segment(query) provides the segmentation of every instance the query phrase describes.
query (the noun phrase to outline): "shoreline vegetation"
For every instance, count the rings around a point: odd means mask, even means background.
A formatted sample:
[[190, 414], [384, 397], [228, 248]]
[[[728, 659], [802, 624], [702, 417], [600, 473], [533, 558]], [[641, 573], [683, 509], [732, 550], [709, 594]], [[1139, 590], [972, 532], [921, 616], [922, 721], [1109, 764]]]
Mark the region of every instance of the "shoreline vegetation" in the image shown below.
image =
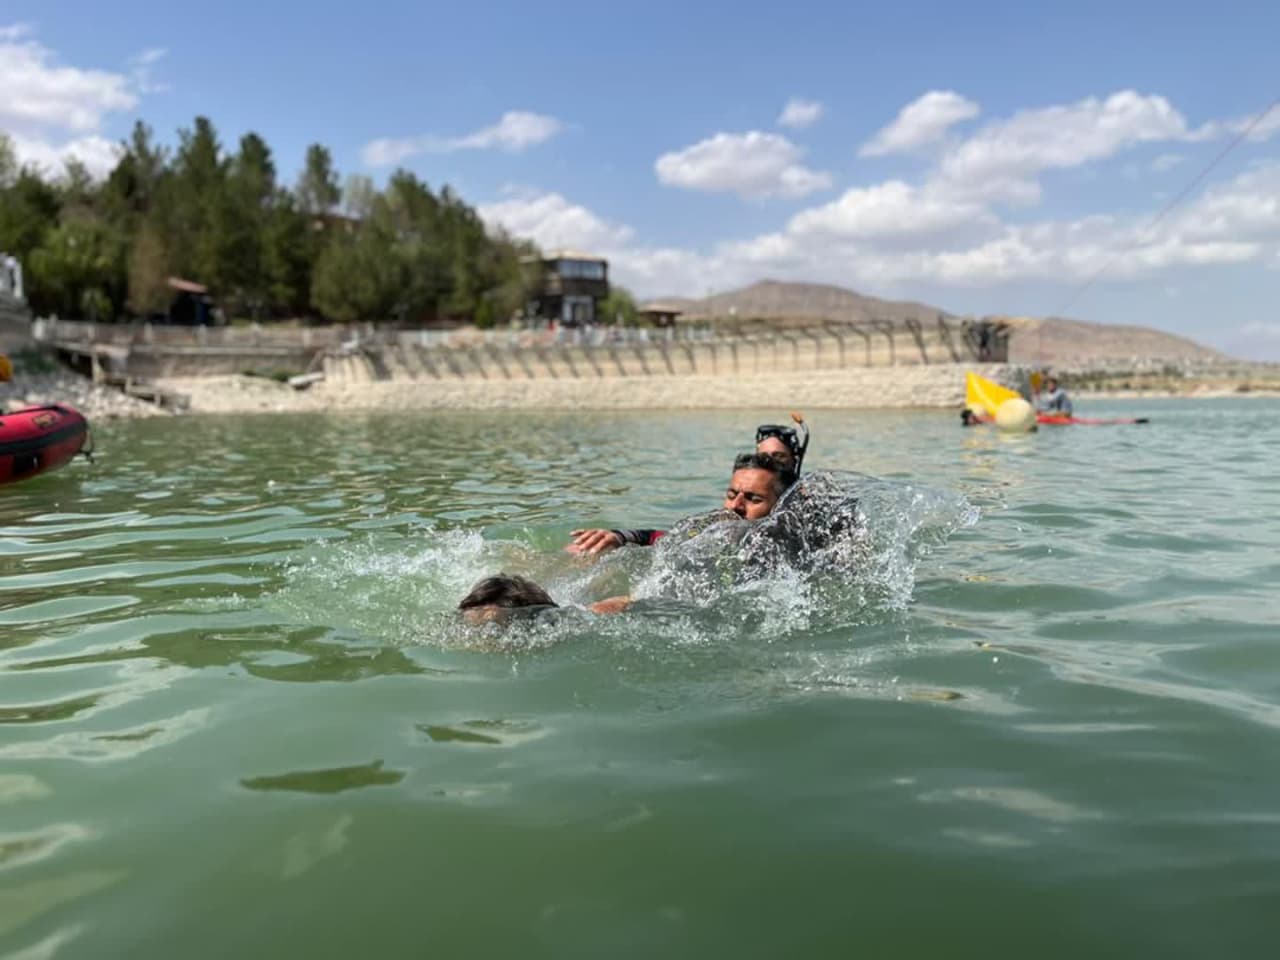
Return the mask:
[[532, 243], [486, 227], [477, 211], [446, 184], [433, 189], [408, 170], [396, 169], [381, 190], [365, 175], [340, 176], [325, 145], [311, 144], [296, 183], [282, 183], [270, 146], [251, 131], [228, 149], [207, 117], [196, 117], [191, 127], [179, 130], [174, 148], [157, 142], [150, 127], [140, 120], [121, 146], [116, 166], [101, 180], [74, 158], [53, 174], [18, 162], [11, 138], [0, 131], [0, 233], [4, 251], [24, 264], [26, 301], [36, 316], [74, 317], [97, 322], [116, 322], [165, 314], [173, 297], [170, 277], [209, 290], [226, 323], [304, 320], [342, 323], [395, 321], [399, 323], [464, 322], [486, 327], [505, 320], [527, 300], [528, 274], [521, 261], [539, 253]]

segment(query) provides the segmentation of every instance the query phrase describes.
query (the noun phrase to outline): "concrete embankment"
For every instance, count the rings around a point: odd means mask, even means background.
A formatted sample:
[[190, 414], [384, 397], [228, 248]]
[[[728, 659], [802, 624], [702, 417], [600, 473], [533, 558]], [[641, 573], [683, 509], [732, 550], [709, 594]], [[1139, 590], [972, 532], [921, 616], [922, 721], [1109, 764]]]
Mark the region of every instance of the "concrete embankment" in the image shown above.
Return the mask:
[[590, 379], [485, 380], [475, 379], [319, 383], [302, 392], [267, 379], [238, 376], [162, 380], [158, 385], [189, 396], [191, 413], [218, 413], [313, 411], [480, 410], [510, 409], [545, 410], [639, 410], [726, 409], [770, 407], [805, 409], [860, 408], [959, 407], [964, 397], [964, 372], [972, 368], [997, 381], [1010, 379], [1014, 369], [1005, 365], [942, 365], [777, 372], [755, 375], [618, 376]]

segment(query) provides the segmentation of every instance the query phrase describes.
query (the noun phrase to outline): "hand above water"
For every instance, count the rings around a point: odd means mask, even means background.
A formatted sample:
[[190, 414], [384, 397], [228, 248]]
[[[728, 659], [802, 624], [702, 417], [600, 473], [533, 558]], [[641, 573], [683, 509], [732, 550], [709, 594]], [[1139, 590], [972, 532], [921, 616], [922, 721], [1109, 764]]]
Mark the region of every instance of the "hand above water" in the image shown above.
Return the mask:
[[589, 608], [593, 612], [601, 614], [611, 614], [625, 612], [634, 600], [628, 595], [622, 595], [604, 599], [591, 604]]
[[566, 552], [593, 555], [605, 552], [622, 546], [622, 539], [615, 531], [604, 529], [581, 529], [571, 531], [571, 541], [565, 548]]

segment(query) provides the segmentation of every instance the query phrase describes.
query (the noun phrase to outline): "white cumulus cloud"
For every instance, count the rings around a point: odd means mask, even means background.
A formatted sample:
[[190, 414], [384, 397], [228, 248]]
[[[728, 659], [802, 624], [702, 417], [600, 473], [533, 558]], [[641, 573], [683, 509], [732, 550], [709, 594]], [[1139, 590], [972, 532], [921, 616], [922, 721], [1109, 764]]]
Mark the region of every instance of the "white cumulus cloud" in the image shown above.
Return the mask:
[[815, 191], [830, 188], [832, 180], [829, 174], [809, 169], [799, 164], [804, 152], [783, 136], [757, 131], [741, 134], [720, 133], [681, 150], [662, 154], [654, 164], [659, 181], [667, 185], [710, 192], [731, 192], [747, 198], [776, 197], [800, 197]]
[[362, 150], [362, 160], [369, 167], [393, 166], [412, 156], [425, 153], [447, 153], [470, 149], [481, 150], [495, 149], [513, 153], [518, 153], [549, 140], [562, 131], [564, 124], [553, 116], [525, 111], [507, 111], [496, 123], [462, 136], [449, 138], [431, 134], [402, 138], [379, 138], [368, 143]]
[[[1103, 282], [1152, 279], [1164, 285], [1194, 269], [1247, 264], [1270, 271], [1280, 269], [1280, 161], [1262, 162], [1212, 186], [1155, 222], [1159, 200], [1148, 210], [1104, 211], [1071, 217], [1028, 219], [1025, 206], [1016, 221], [1004, 217], [999, 205], [1015, 200], [1027, 205], [1038, 201], [1045, 171], [1087, 165], [1141, 144], [1181, 144], [1201, 138], [1212, 125], [1220, 139], [1230, 135], [1228, 120], [1191, 128], [1165, 99], [1123, 91], [1108, 97], [1020, 111], [943, 145], [934, 162], [916, 181], [901, 177], [859, 185], [792, 215], [776, 228], [750, 236], [729, 237], [702, 249], [644, 245], [629, 227], [600, 216], [558, 194], [520, 197], [487, 208], [486, 219], [499, 218], [517, 234], [532, 235], [549, 245], [585, 246], [609, 257], [613, 276], [642, 296], [681, 294], [697, 296], [764, 278], [837, 283], [870, 292], [909, 297], [944, 288], [995, 289], [1014, 283], [1056, 289], [1100, 277]], [[755, 132], [746, 134], [720, 134], [658, 160], [658, 174], [665, 182], [693, 189], [731, 190], [746, 196], [781, 195], [786, 169], [801, 166], [802, 152], [783, 137]], [[1136, 169], [1171, 169], [1181, 155], [1170, 151]], [[1010, 157], [999, 157], [998, 145], [1007, 146]]]
[[106, 114], [135, 108], [139, 100], [126, 75], [111, 72], [60, 65], [51, 50], [29, 37], [30, 29], [20, 26], [4, 28], [0, 36], [0, 122], [6, 129], [33, 131], [40, 128], [55, 128], [80, 133], [97, 130]]
[[979, 226], [994, 219], [981, 205], [969, 200], [950, 197], [935, 190], [918, 188], [899, 180], [893, 180], [870, 187], [851, 189], [830, 203], [800, 212], [791, 219], [787, 229], [797, 235], [823, 235], [865, 240], [902, 236], [924, 236], [940, 234], [962, 227]]
[[12, 135], [11, 138], [16, 156], [21, 165], [30, 165], [48, 174], [56, 174], [62, 170], [67, 160], [74, 159], [83, 164], [90, 174], [96, 178], [101, 178], [110, 173], [117, 163], [122, 149], [119, 143], [97, 135], [76, 138], [59, 144], [54, 144], [38, 138], [31, 138], [21, 135]]
[[1043, 171], [1076, 167], [1108, 157], [1136, 144], [1184, 139], [1189, 135], [1186, 121], [1163, 96], [1145, 96], [1132, 91], [1121, 91], [1102, 100], [1091, 97], [1076, 103], [1022, 111], [1008, 119], [991, 123], [948, 153], [941, 162], [940, 177], [958, 189], [966, 189], [977, 195], [1015, 199], [1038, 199], [1039, 193], [1033, 179]]
[[931, 91], [904, 107], [893, 122], [876, 133], [874, 137], [860, 148], [859, 153], [864, 156], [879, 156], [916, 149], [943, 139], [949, 129], [956, 124], [976, 117], [981, 112], [978, 104], [952, 91]]
[[803, 129], [815, 123], [822, 115], [824, 111], [823, 105], [819, 102], [800, 98], [791, 98], [786, 104], [777, 121], [779, 125], [797, 129]]
[[514, 236], [531, 239], [544, 249], [569, 247], [595, 252], [607, 252], [627, 244], [634, 236], [630, 227], [610, 223], [583, 206], [572, 203], [559, 193], [541, 193], [529, 191], [494, 203], [479, 206], [478, 211], [483, 220], [490, 225], [502, 227]]
[[1151, 162], [1151, 171], [1159, 173], [1169, 171], [1183, 163], [1185, 158], [1178, 154], [1165, 153], [1158, 156]]
[[0, 25], [0, 127], [11, 139], [19, 163], [34, 166], [48, 175], [57, 175], [68, 158], [78, 159], [96, 176], [105, 175], [115, 164], [120, 147], [99, 133], [111, 115], [136, 109], [142, 94], [148, 92], [147, 72], [164, 54], [156, 48], [131, 59], [127, 73], [62, 64], [54, 51], [35, 39], [34, 29], [25, 24]]
[[166, 48], [153, 47], [144, 50], [130, 59], [129, 64], [133, 86], [141, 93], [165, 92], [169, 89], [167, 85], [155, 81], [153, 77], [155, 65], [169, 55]]

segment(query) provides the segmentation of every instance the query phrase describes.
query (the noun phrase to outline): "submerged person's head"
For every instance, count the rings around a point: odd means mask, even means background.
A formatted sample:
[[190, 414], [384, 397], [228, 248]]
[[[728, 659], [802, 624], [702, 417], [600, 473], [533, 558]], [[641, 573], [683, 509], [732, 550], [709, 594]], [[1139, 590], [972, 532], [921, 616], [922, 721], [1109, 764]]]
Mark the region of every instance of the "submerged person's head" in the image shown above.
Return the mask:
[[484, 623], [505, 617], [517, 610], [534, 611], [538, 609], [557, 606], [544, 589], [526, 578], [512, 575], [501, 574], [484, 578], [475, 584], [467, 595], [458, 603], [458, 608], [467, 622], [474, 624]]
[[734, 461], [733, 470], [725, 497], [724, 508], [733, 512], [744, 519], [753, 520], [768, 516], [785, 490], [795, 481], [795, 474], [785, 463], [770, 454], [753, 453], [739, 455]]

